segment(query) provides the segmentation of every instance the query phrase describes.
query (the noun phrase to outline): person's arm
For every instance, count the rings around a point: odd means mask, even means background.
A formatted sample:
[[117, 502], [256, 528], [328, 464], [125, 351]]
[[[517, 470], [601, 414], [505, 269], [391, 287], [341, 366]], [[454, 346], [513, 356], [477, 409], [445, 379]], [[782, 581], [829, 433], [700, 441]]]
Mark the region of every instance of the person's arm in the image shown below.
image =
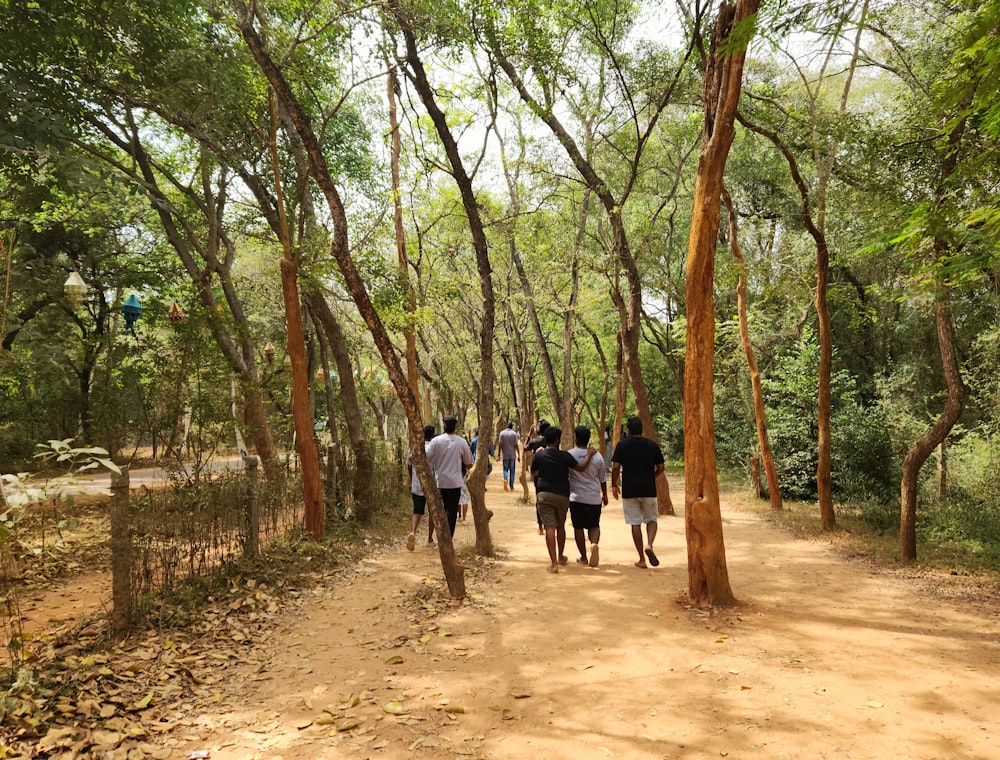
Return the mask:
[[608, 499], [607, 486], [606, 482], [601, 482], [602, 502], [603, 505], [606, 506], [608, 505]]
[[618, 500], [620, 496], [620, 490], [619, 486], [620, 482], [620, 463], [616, 462], [613, 462], [611, 479], [612, 485], [612, 494], [615, 499]]
[[664, 471], [664, 463], [659, 463], [654, 466], [654, 479], [658, 478]]
[[594, 455], [597, 453], [597, 449], [591, 446], [588, 446], [586, 457], [572, 468], [576, 471], [582, 472], [586, 469]]

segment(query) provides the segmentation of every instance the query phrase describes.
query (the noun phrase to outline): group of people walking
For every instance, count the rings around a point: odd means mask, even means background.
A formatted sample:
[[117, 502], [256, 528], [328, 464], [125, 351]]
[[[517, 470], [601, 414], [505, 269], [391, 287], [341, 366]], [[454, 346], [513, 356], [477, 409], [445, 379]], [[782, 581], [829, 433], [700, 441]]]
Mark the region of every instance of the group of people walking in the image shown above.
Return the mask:
[[[555, 573], [570, 561], [565, 554], [567, 516], [571, 516], [579, 564], [597, 567], [600, 561], [600, 521], [603, 507], [608, 505], [607, 464], [600, 452], [590, 444], [591, 430], [583, 425], [574, 429], [574, 447], [568, 450], [560, 449], [562, 430], [543, 420], [538, 425], [538, 435], [525, 441], [523, 452], [532, 451], [531, 472], [536, 492], [536, 516], [540, 535], [544, 535], [549, 561], [548, 572]], [[627, 435], [621, 439], [611, 456], [611, 493], [615, 500], [621, 499], [625, 521], [630, 527], [638, 559], [634, 564], [640, 569], [660, 565], [653, 547], [657, 532], [658, 504], [656, 494], [656, 481], [664, 469], [664, 460], [658, 444], [642, 435], [642, 421], [633, 416], [626, 423]], [[474, 464], [474, 454], [468, 443], [455, 433], [457, 421], [456, 417], [444, 417], [444, 434], [435, 438], [433, 426], [424, 426], [425, 451], [443, 500], [450, 530], [454, 534], [466, 472]], [[504, 491], [513, 490], [516, 466], [522, 452], [520, 438], [511, 421], [499, 435], [497, 459], [502, 462]], [[421, 516], [425, 513], [426, 499], [411, 465], [411, 491], [413, 498], [413, 513], [407, 547], [413, 551]], [[434, 546], [432, 522], [428, 517], [428, 546]]]

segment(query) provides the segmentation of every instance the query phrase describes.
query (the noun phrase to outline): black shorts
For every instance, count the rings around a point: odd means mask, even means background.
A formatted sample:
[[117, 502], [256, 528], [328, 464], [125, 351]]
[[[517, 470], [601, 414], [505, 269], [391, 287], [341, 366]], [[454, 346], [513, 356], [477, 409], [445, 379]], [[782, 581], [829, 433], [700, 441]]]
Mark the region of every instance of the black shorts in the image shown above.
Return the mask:
[[425, 515], [426, 496], [417, 494], [411, 492], [413, 503], [413, 514], [421, 515]]
[[600, 527], [600, 519], [602, 508], [601, 504], [593, 505], [570, 501], [570, 512], [572, 523], [574, 530], [583, 530], [596, 529]]

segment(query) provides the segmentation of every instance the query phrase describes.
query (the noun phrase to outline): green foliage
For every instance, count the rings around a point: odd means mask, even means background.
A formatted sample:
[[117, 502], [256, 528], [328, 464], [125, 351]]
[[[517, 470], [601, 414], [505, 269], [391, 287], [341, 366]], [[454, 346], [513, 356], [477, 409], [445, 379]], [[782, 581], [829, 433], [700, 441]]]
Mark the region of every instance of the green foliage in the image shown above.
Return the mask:
[[923, 492], [923, 503], [918, 515], [918, 535], [922, 540], [939, 542], [944, 541], [961, 542], [971, 547], [972, 551], [1000, 556], [1000, 447], [995, 437], [988, 434], [970, 433], [948, 448], [948, 487], [943, 499], [938, 499], [936, 494], [929, 494], [932, 478], [927, 478]]
[[[780, 355], [764, 384], [770, 437], [783, 495], [795, 499], [810, 499], [816, 496], [816, 420], [819, 346], [813, 331], [806, 326], [799, 342], [789, 351]], [[832, 392], [833, 478], [834, 490], [842, 499], [885, 500], [892, 491], [894, 480], [891, 440], [886, 422], [877, 408], [865, 408], [857, 403], [851, 377], [841, 369], [832, 374]]]

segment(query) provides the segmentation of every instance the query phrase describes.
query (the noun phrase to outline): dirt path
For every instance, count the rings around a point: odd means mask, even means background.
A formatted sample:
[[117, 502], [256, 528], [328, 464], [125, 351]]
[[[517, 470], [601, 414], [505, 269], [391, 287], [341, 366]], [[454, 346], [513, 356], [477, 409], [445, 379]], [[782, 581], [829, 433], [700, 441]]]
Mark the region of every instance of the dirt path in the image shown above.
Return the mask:
[[[604, 511], [601, 567], [592, 569], [571, 562], [557, 577], [547, 573], [543, 539], [536, 534], [533, 511], [501, 491], [495, 474], [488, 495], [496, 544], [506, 555], [501, 561], [478, 563], [468, 574], [470, 599], [462, 606], [443, 602], [443, 584], [435, 550], [397, 548], [359, 566], [350, 576], [304, 594], [299, 610], [265, 645], [272, 651], [268, 667], [243, 673], [243, 696], [238, 707], [210, 710], [172, 742], [179, 756], [204, 748], [214, 760], [354, 758], [656, 758], [1000, 758], [996, 704], [1000, 679], [1000, 618], [996, 609], [972, 609], [920, 595], [914, 584], [840, 560], [821, 543], [794, 540], [752, 516], [724, 508], [729, 570], [741, 608], [710, 615], [686, 609], [677, 602], [687, 586], [682, 518], [661, 518], [658, 570], [639, 570], [618, 502]], [[472, 544], [473, 527], [458, 527], [458, 549]]]

